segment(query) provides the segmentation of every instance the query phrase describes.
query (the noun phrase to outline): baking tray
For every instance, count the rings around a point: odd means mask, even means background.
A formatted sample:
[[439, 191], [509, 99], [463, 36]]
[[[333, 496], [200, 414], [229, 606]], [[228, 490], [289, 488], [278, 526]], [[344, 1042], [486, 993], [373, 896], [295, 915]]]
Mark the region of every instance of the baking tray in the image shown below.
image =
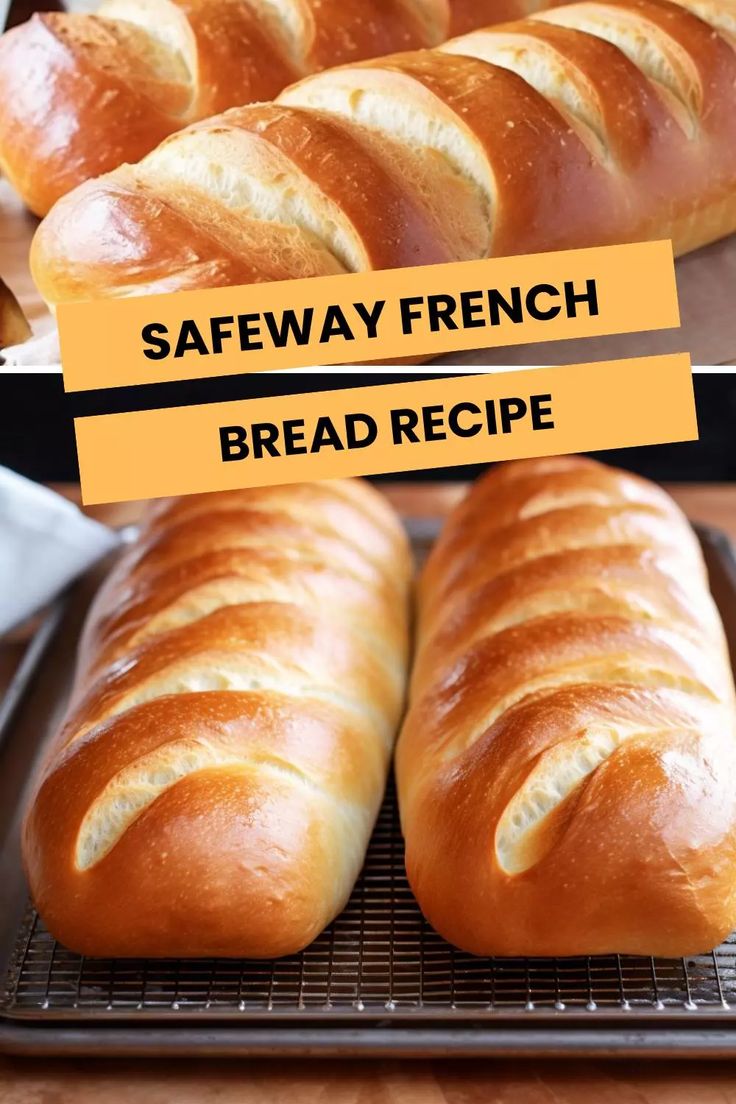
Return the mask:
[[[116, 960], [83, 958], [55, 943], [29, 904], [19, 864], [18, 837], [21, 809], [43, 743], [62, 712], [80, 625], [99, 578], [99, 569], [52, 611], [46, 637], [60, 624], [42, 659], [24, 664], [11, 691], [14, 708], [0, 744], [0, 902], [0, 1051], [20, 1053], [122, 1055], [208, 1054], [213, 1055], [563, 1055], [736, 1056], [736, 935], [711, 954], [673, 960], [616, 955], [559, 959], [481, 958], [466, 954], [445, 943], [423, 920], [407, 884], [393, 785], [389, 787], [361, 876], [345, 912], [304, 952], [271, 962], [244, 960]], [[732, 653], [736, 658], [736, 560], [727, 537], [713, 529], [698, 530]], [[421, 556], [440, 523], [411, 524], [414, 546]]]

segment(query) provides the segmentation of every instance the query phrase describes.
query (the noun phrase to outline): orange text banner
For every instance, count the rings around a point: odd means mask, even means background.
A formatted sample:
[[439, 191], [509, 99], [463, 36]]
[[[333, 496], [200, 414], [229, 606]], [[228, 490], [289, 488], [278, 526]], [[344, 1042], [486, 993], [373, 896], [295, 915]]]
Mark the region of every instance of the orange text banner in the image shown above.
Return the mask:
[[425, 359], [453, 351], [670, 328], [680, 325], [671, 243], [652, 242], [290, 281], [65, 304], [58, 307], [62, 363], [67, 391], [171, 381], [261, 370], [401, 359]]
[[696, 439], [697, 427], [689, 357], [676, 355], [379, 385], [322, 392], [80, 418], [75, 423], [84, 503], [90, 504], [348, 476], [400, 472], [523, 457], [605, 449]]

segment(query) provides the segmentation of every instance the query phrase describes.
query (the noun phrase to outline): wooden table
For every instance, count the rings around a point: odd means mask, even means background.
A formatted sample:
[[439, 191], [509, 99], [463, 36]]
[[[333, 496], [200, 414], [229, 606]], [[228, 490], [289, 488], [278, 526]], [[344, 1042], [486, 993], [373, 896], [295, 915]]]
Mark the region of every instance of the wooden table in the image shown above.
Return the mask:
[[[5, 1104], [736, 1104], [736, 1063], [682, 1062], [566, 1062], [392, 1061], [371, 1062], [202, 1060], [148, 1061], [1, 1059], [0, 1064], [0, 1103]], [[692, 519], [720, 527], [736, 541], [736, 486], [690, 484], [668, 487]], [[460, 485], [427, 483], [422, 485], [398, 484], [386, 489], [404, 515], [429, 516], [447, 511], [462, 493]], [[115, 523], [134, 519], [139, 507], [128, 504], [91, 510], [96, 517]], [[12, 669], [18, 648], [0, 648], [0, 688]], [[71, 497], [78, 497], [75, 487], [58, 488]]]

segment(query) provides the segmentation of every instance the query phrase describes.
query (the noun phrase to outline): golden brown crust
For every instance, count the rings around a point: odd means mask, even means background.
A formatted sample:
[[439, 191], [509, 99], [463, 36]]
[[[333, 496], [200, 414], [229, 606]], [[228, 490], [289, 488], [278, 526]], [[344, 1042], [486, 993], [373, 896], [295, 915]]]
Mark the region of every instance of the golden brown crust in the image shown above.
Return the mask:
[[[339, 897], [346, 896], [359, 865], [351, 854], [343, 805], [372, 805], [385, 780], [385, 757], [321, 704], [275, 695], [208, 692], [163, 698], [128, 711], [72, 748], [45, 780], [25, 826], [25, 859], [36, 904], [50, 929], [64, 945], [86, 954], [110, 956], [229, 956], [268, 957], [291, 953], [312, 940], [337, 911], [332, 879], [337, 880]], [[167, 745], [177, 751], [191, 744], [216, 745], [224, 764], [187, 774], [143, 808], [114, 846], [89, 869], [80, 870], [74, 860], [85, 814], [106, 787], [134, 761], [143, 761]], [[321, 784], [311, 784], [303, 772], [314, 772]], [[286, 770], [281, 762], [297, 762], [299, 767]], [[352, 866], [347, 881], [341, 867]]]
[[138, 543], [124, 555], [96, 597], [81, 646], [78, 675], [68, 716], [47, 757], [24, 827], [24, 857], [34, 901], [50, 929], [65, 945], [87, 954], [126, 956], [274, 956], [294, 952], [311, 941], [342, 907], [357, 876], [385, 784], [390, 752], [402, 706], [406, 667], [410, 558], [402, 528], [385, 501], [366, 484], [334, 482], [162, 501], [151, 508]]
[[567, 458], [517, 462], [492, 469], [451, 516], [427, 563], [421, 584], [418, 647], [408, 714], [397, 749], [397, 777], [410, 883], [427, 918], [449, 940], [480, 955], [572, 955], [616, 952], [670, 956], [706, 951], [722, 940], [736, 922], [736, 799], [728, 780], [736, 765], [736, 706], [727, 649], [694, 537], [673, 502], [654, 485], [589, 461]]
[[[434, 113], [458, 126], [481, 167], [488, 182], [488, 254], [503, 255], [564, 247], [570, 242], [590, 242], [606, 235], [600, 220], [601, 205], [610, 205], [609, 180], [592, 164], [588, 151], [556, 109], [514, 73], [466, 56], [459, 56], [439, 50], [433, 53], [416, 53], [369, 64], [382, 84], [395, 90], [397, 99], [405, 89], [407, 96], [429, 92]], [[401, 79], [393, 83], [394, 73]]]
[[0, 166], [33, 212], [44, 216], [56, 200], [84, 181], [140, 159], [169, 134], [190, 123], [240, 105], [269, 100], [299, 77], [329, 67], [393, 52], [437, 45], [453, 33], [525, 14], [530, 0], [430, 0], [267, 0], [259, 5], [255, 0], [104, 0], [97, 14], [43, 13], [0, 37]]
[[31, 328], [12, 290], [0, 278], [0, 350], [11, 345], [20, 344], [28, 339], [31, 335]]
[[[314, 186], [341, 221], [350, 237], [361, 268], [380, 269], [400, 265], [432, 264], [451, 259], [451, 253], [433, 232], [433, 224], [424, 207], [406, 187], [405, 181], [388, 166], [379, 165], [359, 136], [328, 116], [275, 104], [260, 104], [229, 111], [221, 122], [240, 136], [248, 135], [252, 162], [258, 157], [257, 146], [264, 145], [283, 156], [286, 168], [299, 172], [301, 188]], [[204, 121], [197, 128], [206, 135], [217, 134], [217, 122]], [[349, 258], [338, 256], [338, 260], [347, 266]]]
[[544, 9], [550, 5], [544, 0], [509, 0], [452, 0], [450, 36], [459, 36], [475, 29], [522, 18]]
[[[136, 166], [111, 173], [67, 197], [42, 224], [32, 248], [32, 269], [40, 290], [49, 302], [264, 280], [664, 238], [672, 238], [676, 253], [685, 252], [736, 230], [736, 40], [729, 28], [729, 0], [677, 4], [662, 0], [583, 0], [516, 23], [468, 34], [436, 50], [403, 53], [314, 75], [283, 91], [275, 104], [234, 111], [173, 135]], [[121, 194], [145, 196], [145, 202], [125, 204], [124, 225], [104, 208]], [[177, 220], [156, 222], [153, 212], [173, 204]]]
[[[165, 93], [159, 98], [137, 77], [141, 68], [136, 43], [141, 39], [138, 29], [105, 22], [93, 16], [70, 16], [62, 12], [34, 15], [29, 22], [7, 32], [0, 40], [0, 167], [33, 212], [43, 216], [59, 196], [65, 194], [83, 180], [111, 170], [125, 161], [136, 161], [187, 119], [176, 112], [182, 108], [181, 86], [170, 86], [172, 104], [167, 104]], [[64, 107], [71, 104], [71, 117]], [[101, 53], [105, 64], [97, 62]]]
[[[120, 295], [151, 293], [286, 279], [295, 272], [302, 276], [335, 274], [345, 270], [325, 249], [292, 229], [274, 224], [236, 222], [224, 209], [208, 220], [199, 195], [183, 187], [161, 195], [126, 168], [116, 170], [114, 182], [107, 177], [91, 180], [61, 199], [55, 208], [58, 218], [43, 223], [45, 240], [49, 247], [48, 264], [35, 270], [35, 281], [43, 297], [52, 302], [57, 281], [64, 280], [67, 299], [89, 299], [105, 272]], [[79, 233], [81, 219], [86, 231]], [[65, 259], [74, 256], [71, 267]]]

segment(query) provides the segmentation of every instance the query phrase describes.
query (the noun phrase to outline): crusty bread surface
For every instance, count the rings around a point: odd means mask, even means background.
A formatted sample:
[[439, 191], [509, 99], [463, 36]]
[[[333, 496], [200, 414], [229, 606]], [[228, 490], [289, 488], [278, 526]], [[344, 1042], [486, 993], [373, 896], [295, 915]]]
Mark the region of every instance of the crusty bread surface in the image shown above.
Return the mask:
[[670, 497], [652, 483], [585, 459], [563, 458], [513, 462], [490, 470], [451, 516], [424, 569], [420, 585], [418, 639], [407, 717], [397, 747], [397, 780], [409, 882], [426, 917], [447, 940], [478, 954], [538, 956], [619, 953], [672, 956], [710, 951], [736, 927], [736, 714], [731, 668], [720, 619], [710, 594], [698, 540]]
[[237, 106], [270, 99], [299, 78], [324, 68], [389, 53], [437, 45], [449, 37], [487, 24], [516, 18], [545, 6], [548, 0], [104, 0], [95, 13], [42, 12], [0, 37], [0, 166], [32, 211], [43, 216], [57, 199], [86, 180], [141, 158], [167, 136], [192, 122]]
[[561, 249], [670, 238], [678, 255], [731, 233], [736, 227], [736, 28], [734, 0], [583, 0], [518, 22], [465, 35], [437, 49], [409, 52], [318, 73], [286, 89], [275, 102], [237, 108], [172, 135], [142, 160], [82, 185], [56, 204], [34, 238], [31, 262], [36, 283], [48, 303], [267, 281]]
[[76, 682], [66, 719], [46, 758], [24, 826], [23, 854], [33, 899], [48, 928], [64, 945], [84, 954], [110, 956], [277, 956], [297, 951], [315, 938], [344, 905], [357, 878], [380, 802], [404, 699], [411, 561], [403, 529], [384, 497], [362, 481], [338, 481], [162, 500], [148, 514], [139, 539], [123, 556], [98, 594], [83, 634]]

